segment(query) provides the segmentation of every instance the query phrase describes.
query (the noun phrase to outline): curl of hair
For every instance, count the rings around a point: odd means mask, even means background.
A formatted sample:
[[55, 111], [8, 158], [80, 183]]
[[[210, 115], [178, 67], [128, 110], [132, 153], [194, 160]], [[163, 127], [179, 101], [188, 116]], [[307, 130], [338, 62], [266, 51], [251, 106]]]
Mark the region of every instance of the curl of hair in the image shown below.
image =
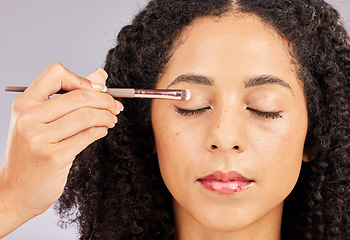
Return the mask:
[[[132, 23], [121, 30], [118, 36], [116, 47], [109, 51], [106, 60], [105, 69], [109, 75], [107, 87], [153, 88], [165, 69], [175, 42], [183, 29], [198, 17], [209, 16], [220, 16], [227, 12], [236, 11], [256, 15], [273, 27], [290, 43], [292, 56], [298, 67], [299, 78], [303, 81], [307, 103], [309, 123], [305, 149], [312, 161], [304, 164], [297, 184], [285, 201], [282, 228], [282, 239], [350, 239], [350, 231], [348, 225], [350, 218], [350, 128], [350, 103], [349, 99], [350, 51], [348, 34], [340, 22], [338, 12], [322, 0], [205, 0], [152, 0], [134, 19]], [[174, 234], [172, 207], [172, 198], [161, 178], [156, 154], [154, 154], [154, 140], [151, 119], [151, 100], [119, 99], [125, 106], [124, 112], [118, 116], [119, 121], [116, 127], [110, 130], [106, 137], [92, 144], [77, 156], [70, 172], [68, 182], [57, 207], [62, 219], [62, 225], [73, 222], [78, 224], [82, 239], [172, 239]]]

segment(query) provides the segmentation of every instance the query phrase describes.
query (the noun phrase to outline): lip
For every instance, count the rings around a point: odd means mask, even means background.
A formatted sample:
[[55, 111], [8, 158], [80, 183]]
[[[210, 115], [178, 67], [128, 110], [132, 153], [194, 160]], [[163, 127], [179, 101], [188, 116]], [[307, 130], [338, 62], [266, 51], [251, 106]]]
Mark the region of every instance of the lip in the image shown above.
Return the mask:
[[208, 190], [218, 193], [223, 194], [233, 194], [245, 190], [251, 186], [254, 181], [247, 178], [235, 171], [232, 171], [225, 173], [219, 171], [215, 171], [215, 172], [202, 178], [198, 179], [202, 186]]

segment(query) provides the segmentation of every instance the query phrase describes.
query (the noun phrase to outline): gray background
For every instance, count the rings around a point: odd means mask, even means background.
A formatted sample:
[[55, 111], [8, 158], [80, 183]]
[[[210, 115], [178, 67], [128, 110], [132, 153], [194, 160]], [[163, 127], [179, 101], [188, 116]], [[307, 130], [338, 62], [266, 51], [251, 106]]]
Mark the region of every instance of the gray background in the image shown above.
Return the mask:
[[[81, 76], [85, 76], [103, 65], [107, 51], [114, 46], [116, 36], [121, 27], [130, 22], [132, 18], [145, 4], [148, 0], [62, 0], [58, 1], [36, 0], [27, 1], [23, 0], [0, 0], [0, 113], [0, 164], [2, 164], [5, 154], [7, 134], [11, 111], [11, 103], [19, 95], [15, 93], [5, 93], [3, 90], [5, 86], [11, 85], [26, 86], [30, 84], [33, 79], [51, 63], [58, 61], [64, 64], [67, 68]], [[14, 232], [3, 239], [8, 240], [46, 239], [55, 240], [61, 239], [70, 240], [77, 239], [77, 234], [74, 226], [63, 230], [57, 226], [58, 217], [50, 208], [47, 212], [29, 221]], [[350, 31], [350, 0], [328, 0], [341, 12], [345, 25]]]

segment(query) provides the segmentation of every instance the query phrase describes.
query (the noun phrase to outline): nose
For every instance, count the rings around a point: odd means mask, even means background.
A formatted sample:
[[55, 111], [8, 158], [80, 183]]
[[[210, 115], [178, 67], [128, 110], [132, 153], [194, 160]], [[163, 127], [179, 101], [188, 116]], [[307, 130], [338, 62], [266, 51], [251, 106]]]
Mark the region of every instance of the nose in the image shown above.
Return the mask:
[[235, 152], [240, 153], [245, 151], [247, 138], [246, 134], [247, 130], [247, 120], [243, 111], [226, 109], [219, 110], [213, 112], [210, 121], [208, 122], [207, 135], [205, 142], [205, 147], [208, 151], [213, 152], [224, 152], [231, 151]]

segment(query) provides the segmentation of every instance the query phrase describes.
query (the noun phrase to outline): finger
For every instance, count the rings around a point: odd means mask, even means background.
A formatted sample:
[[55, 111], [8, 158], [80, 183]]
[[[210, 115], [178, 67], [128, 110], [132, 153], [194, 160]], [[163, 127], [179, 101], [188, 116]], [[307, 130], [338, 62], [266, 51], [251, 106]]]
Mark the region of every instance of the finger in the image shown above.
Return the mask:
[[36, 122], [47, 123], [54, 121], [80, 108], [87, 107], [98, 109], [102, 109], [110, 111], [111, 113], [115, 115], [119, 114], [122, 106], [118, 105], [114, 98], [107, 94], [103, 93], [85, 90], [75, 90], [64, 94], [60, 95], [47, 101], [38, 103], [30, 109], [31, 120]]
[[[64, 159], [73, 159], [82, 151], [92, 143], [97, 140], [104, 137], [108, 134], [108, 128], [104, 127], [94, 127], [83, 130], [75, 135], [68, 138], [58, 143], [54, 144], [56, 147], [57, 151], [61, 154]], [[71, 147], [74, 146], [74, 148]]]
[[85, 78], [89, 80], [92, 82], [98, 83], [102, 85], [104, 85], [106, 84], [106, 80], [108, 77], [108, 75], [105, 70], [104, 70], [100, 68], [96, 71], [90, 74]]
[[98, 83], [94, 83], [84, 78], [78, 76], [67, 69], [63, 65], [59, 63], [53, 63], [40, 74], [27, 89], [20, 97], [23, 98], [28, 98], [28, 101], [39, 101], [46, 100], [52, 95], [62, 89], [69, 91], [77, 89], [85, 89], [101, 91], [105, 87]]
[[[106, 71], [100, 68], [96, 72], [89, 74], [86, 78], [91, 81], [97, 83], [103, 84], [104, 85], [106, 84], [106, 80], [108, 77], [108, 75]], [[124, 108], [121, 102], [117, 101], [116, 100], [119, 111], [123, 111]]]
[[106, 110], [102, 110], [89, 108], [80, 108], [55, 121], [50, 123], [45, 126], [45, 131], [41, 131], [43, 139], [49, 140], [49, 143], [56, 143], [68, 138], [86, 129], [94, 127], [100, 127], [113, 128], [117, 121], [117, 117]]

